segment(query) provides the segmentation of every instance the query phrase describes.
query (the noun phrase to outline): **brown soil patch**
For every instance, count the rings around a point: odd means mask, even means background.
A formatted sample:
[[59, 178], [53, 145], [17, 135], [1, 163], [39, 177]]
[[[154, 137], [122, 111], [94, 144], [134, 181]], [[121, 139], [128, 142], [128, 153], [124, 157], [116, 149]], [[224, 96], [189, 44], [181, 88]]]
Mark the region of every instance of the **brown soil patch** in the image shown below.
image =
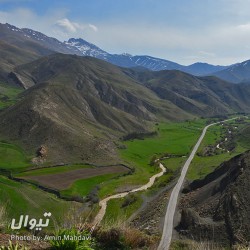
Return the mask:
[[44, 186], [59, 190], [63, 190], [69, 188], [76, 180], [85, 179], [92, 177], [108, 174], [119, 173], [123, 173], [128, 172], [128, 168], [121, 166], [111, 166], [107, 167], [89, 168], [78, 169], [66, 172], [56, 174], [52, 174], [39, 176], [32, 176], [22, 177], [22, 179], [31, 180], [35, 181], [39, 183]]

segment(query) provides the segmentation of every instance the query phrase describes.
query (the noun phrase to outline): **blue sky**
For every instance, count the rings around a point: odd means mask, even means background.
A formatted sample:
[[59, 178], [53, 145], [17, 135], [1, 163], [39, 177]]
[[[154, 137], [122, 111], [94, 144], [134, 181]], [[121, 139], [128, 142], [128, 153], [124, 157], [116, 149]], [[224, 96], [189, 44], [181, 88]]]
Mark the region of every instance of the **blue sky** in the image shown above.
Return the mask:
[[149, 55], [167, 59], [184, 64], [189, 64], [199, 61], [226, 65], [250, 59], [250, 17], [249, 13], [250, 7], [250, 0], [70, 0], [0, 0], [0, 22], [7, 22], [20, 27], [26, 27], [34, 29], [64, 41], [71, 37], [80, 37], [94, 44], [111, 53], [121, 53], [125, 52], [135, 55]]

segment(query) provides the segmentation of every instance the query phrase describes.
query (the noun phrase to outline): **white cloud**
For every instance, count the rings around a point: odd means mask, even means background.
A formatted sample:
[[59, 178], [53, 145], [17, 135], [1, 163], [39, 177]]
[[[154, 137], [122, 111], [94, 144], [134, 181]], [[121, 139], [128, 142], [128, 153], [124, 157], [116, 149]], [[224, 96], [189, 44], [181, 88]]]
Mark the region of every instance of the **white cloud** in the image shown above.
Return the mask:
[[41, 32], [49, 36], [55, 37], [60, 40], [65, 40], [69, 38], [74, 36], [83, 37], [89, 33], [96, 33], [98, 30], [97, 26], [93, 24], [80, 22], [75, 22], [67, 18], [68, 13], [68, 9], [60, 9], [51, 11], [46, 13], [42, 15], [38, 15], [34, 12], [29, 9], [25, 8], [19, 8], [9, 11], [0, 11], [0, 23], [9, 23], [16, 26], [20, 28], [25, 28], [25, 27], [33, 29]]
[[60, 20], [57, 20], [55, 24], [62, 28], [63, 29], [67, 32], [73, 32], [73, 33], [77, 31], [79, 29], [81, 29], [81, 26], [77, 23], [72, 22], [67, 19], [68, 18], [64, 18]]
[[80, 32], [88, 29], [97, 32], [98, 30], [98, 29], [95, 25], [91, 24], [82, 24], [75, 22], [73, 22], [66, 18], [62, 18], [64, 19], [57, 20], [55, 23], [55, 25], [61, 28], [62, 28], [63, 31], [67, 33], [75, 33], [79, 31], [81, 31]]
[[96, 26], [92, 24], [88, 24], [89, 28], [90, 28], [94, 31], [97, 32], [98, 30], [97, 26]]
[[250, 39], [250, 23], [246, 20], [236, 23], [224, 24], [220, 23], [200, 28], [173, 27], [165, 25], [163, 26], [148, 23], [129, 21], [119, 22], [100, 22], [94, 24], [69, 18], [69, 12], [65, 9], [59, 9], [39, 15], [29, 9], [19, 8], [8, 11], [0, 11], [0, 22], [4, 23], [7, 22], [18, 27], [26, 27], [43, 32], [47, 35], [55, 37], [61, 40], [65, 40], [71, 37], [80, 37], [94, 44], [111, 53], [120, 53], [127, 52], [131, 54], [146, 54], [178, 62], [178, 63], [189, 64], [198, 61], [202, 61], [215, 64], [229, 64], [246, 60], [250, 58], [250, 52], [248, 42]]

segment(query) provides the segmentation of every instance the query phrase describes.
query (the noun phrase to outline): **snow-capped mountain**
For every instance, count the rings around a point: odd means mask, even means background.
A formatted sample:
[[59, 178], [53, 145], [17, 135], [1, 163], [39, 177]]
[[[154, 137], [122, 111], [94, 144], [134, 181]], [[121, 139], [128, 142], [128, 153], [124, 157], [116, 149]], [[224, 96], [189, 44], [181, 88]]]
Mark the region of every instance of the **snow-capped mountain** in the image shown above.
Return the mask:
[[65, 42], [64, 41], [65, 45], [77, 48], [81, 52], [83, 56], [90, 56], [98, 58], [119, 66], [124, 67], [143, 67], [153, 71], [166, 70], [180, 70], [191, 74], [198, 75], [205, 75], [213, 73], [226, 68], [227, 67], [221, 66], [216, 66], [204, 63], [196, 63], [189, 66], [184, 66], [174, 62], [167, 60], [153, 57], [145, 55], [139, 56], [133, 56], [127, 53], [119, 54], [111, 54], [101, 49], [95, 45], [88, 42], [80, 38], [78, 39], [72, 38]]
[[81, 55], [81, 52], [77, 49], [76, 48], [71, 46], [67, 46], [62, 42], [53, 37], [49, 37], [42, 33], [31, 29], [25, 28], [18, 28], [14, 26], [7, 23], [5, 24], [0, 24], [0, 39], [15, 45], [19, 46], [23, 46], [31, 42], [37, 45], [39, 45], [43, 47], [52, 52], [54, 51], [56, 52], [68, 54], [74, 54]]
[[101, 49], [95, 45], [84, 40], [80, 38], [76, 39], [77, 38], [72, 38], [65, 42], [63, 43], [68, 46], [77, 48], [80, 51], [82, 55], [87, 56], [95, 57], [101, 59], [105, 60], [108, 56], [109, 54], [105, 51]]
[[101, 59], [116, 65], [123, 67], [143, 67], [153, 71], [166, 70], [179, 70], [196, 75], [208, 75], [225, 68], [226, 67], [199, 63], [188, 66], [184, 66], [171, 61], [146, 55], [137, 55], [133, 56], [127, 53], [119, 54], [111, 54], [88, 42], [80, 38], [70, 38], [68, 41], [62, 42], [52, 37], [47, 36], [43, 33], [26, 28], [21, 28], [21, 29], [9, 24], [0, 24], [0, 39], [10, 44], [12, 44], [18, 47], [26, 48], [30, 48], [30, 43], [33, 43], [32, 48], [34, 48], [35, 52], [42, 55], [50, 54], [56, 52], [67, 54], [75, 54], [81, 56], [89, 56]]
[[228, 68], [221, 71], [215, 73], [214, 75], [224, 80], [236, 83], [245, 82], [249, 83], [250, 81], [250, 60], [248, 60], [241, 63], [234, 64], [229, 67]]

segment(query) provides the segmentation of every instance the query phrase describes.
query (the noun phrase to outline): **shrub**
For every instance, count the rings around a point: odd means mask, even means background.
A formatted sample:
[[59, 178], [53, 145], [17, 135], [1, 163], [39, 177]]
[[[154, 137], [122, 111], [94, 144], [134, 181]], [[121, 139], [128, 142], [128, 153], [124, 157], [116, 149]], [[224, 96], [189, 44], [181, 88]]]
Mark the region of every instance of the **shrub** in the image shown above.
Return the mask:
[[120, 229], [112, 228], [112, 229], [105, 231], [100, 230], [96, 232], [96, 237], [98, 241], [98, 247], [102, 249], [112, 250], [121, 249], [119, 250], [125, 249], [124, 245], [123, 244], [121, 231]]
[[121, 227], [118, 228], [112, 228], [108, 230], [103, 230], [99, 229], [98, 231], [94, 232], [96, 235], [97, 243], [98, 241], [97, 249], [110, 250], [115, 250], [120, 249], [118, 250], [137, 249], [156, 249], [154, 248], [149, 248], [156, 245], [158, 240], [154, 237], [147, 235], [139, 230], [134, 228], [129, 227], [123, 228], [125, 227], [119, 228]]
[[135, 194], [130, 194], [126, 196], [125, 195], [124, 201], [121, 206], [123, 208], [128, 206], [132, 204], [137, 201], [137, 196], [136, 198]]
[[90, 192], [87, 196], [86, 199], [86, 201], [89, 201], [93, 203], [98, 203], [99, 201], [98, 192], [100, 188], [99, 186], [95, 186]]
[[50, 240], [51, 248], [49, 249], [54, 250], [94, 250], [95, 245], [94, 241], [91, 237], [88, 232], [85, 231], [81, 232], [76, 229], [68, 229], [64, 230], [59, 230], [55, 235], [55, 239]]
[[137, 229], [133, 228], [127, 228], [123, 230], [123, 240], [125, 245], [130, 249], [148, 249], [149, 246], [154, 244], [154, 238], [147, 235], [141, 231]]
[[13, 245], [11, 241], [9, 241], [9, 245], [7, 246], [2, 246], [1, 245], [0, 250], [28, 250], [28, 248], [24, 246], [19, 245], [18, 243], [14, 244]]
[[6, 207], [4, 206], [0, 206], [0, 231], [5, 227], [7, 223], [7, 218], [6, 220], [7, 216], [6, 211]]
[[157, 162], [158, 156], [157, 155], [153, 155], [150, 161], [150, 166], [155, 166], [156, 164], [156, 160]]

